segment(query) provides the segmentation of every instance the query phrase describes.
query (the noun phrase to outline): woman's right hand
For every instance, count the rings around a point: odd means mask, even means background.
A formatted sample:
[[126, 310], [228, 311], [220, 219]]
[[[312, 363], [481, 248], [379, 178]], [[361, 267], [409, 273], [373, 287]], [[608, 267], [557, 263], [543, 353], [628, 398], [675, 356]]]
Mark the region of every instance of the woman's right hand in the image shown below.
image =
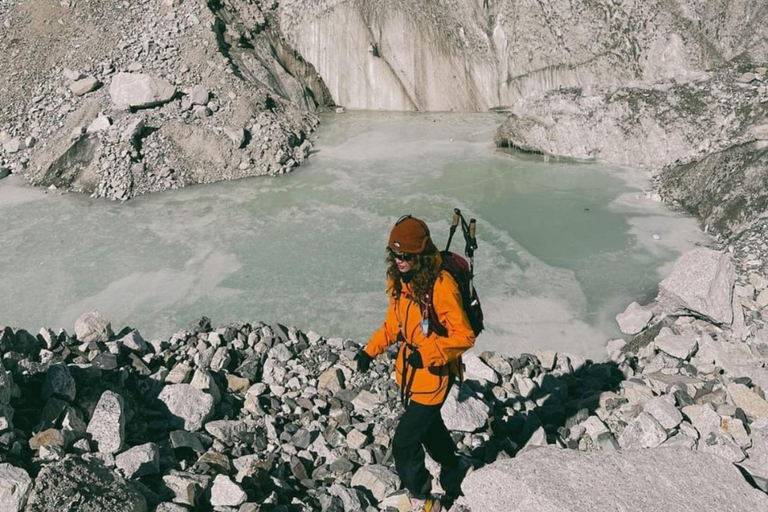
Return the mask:
[[369, 370], [372, 359], [368, 354], [368, 353], [362, 350], [355, 356], [354, 361], [358, 362], [357, 363], [357, 370], [360, 372], [366, 372]]

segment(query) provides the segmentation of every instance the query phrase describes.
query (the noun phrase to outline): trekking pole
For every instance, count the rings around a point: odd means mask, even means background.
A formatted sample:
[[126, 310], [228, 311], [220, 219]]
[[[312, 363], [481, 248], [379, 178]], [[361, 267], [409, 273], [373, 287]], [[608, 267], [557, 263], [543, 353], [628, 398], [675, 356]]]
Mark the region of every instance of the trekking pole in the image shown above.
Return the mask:
[[471, 241], [472, 249], [475, 250], [477, 249], [476, 232], [476, 219], [472, 218], [470, 221], [469, 226], [469, 236]]
[[450, 230], [449, 237], [447, 242], [445, 251], [448, 251], [450, 247], [453, 236], [459, 223], [459, 218], [461, 214], [459, 209], [455, 208], [452, 220], [452, 224]]
[[469, 285], [472, 286], [472, 281], [475, 276], [475, 249], [477, 249], [477, 219], [469, 219], [469, 226], [466, 252], [469, 259]]

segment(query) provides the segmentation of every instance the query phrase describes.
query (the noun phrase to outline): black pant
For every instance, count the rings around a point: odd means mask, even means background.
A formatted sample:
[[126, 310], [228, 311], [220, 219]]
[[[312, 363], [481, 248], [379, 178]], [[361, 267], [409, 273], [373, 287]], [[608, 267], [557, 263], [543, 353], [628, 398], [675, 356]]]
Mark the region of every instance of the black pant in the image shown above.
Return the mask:
[[409, 492], [411, 497], [424, 499], [429, 494], [431, 487], [431, 480], [430, 475], [425, 466], [425, 459], [424, 448], [434, 460], [444, 467], [454, 467], [458, 462], [455, 445], [442, 419], [440, 411], [442, 405], [424, 405], [414, 402], [410, 402], [400, 420], [393, 439], [393, 452], [396, 470], [404, 486]]

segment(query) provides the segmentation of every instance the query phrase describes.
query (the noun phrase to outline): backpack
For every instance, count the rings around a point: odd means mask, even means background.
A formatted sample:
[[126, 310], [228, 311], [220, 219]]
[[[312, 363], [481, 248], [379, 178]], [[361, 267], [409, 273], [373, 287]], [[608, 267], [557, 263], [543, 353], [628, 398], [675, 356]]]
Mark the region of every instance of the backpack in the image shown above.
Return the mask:
[[[474, 252], [477, 248], [476, 233], [476, 221], [473, 217], [468, 224], [459, 209], [455, 207], [449, 236], [445, 250], [441, 251], [442, 261], [442, 268], [448, 272], [457, 283], [462, 299], [462, 306], [468, 318], [475, 336], [479, 335], [484, 329], [482, 308], [476, 291], [473, 284], [474, 270]], [[438, 335], [443, 337], [447, 336], [447, 329], [440, 323], [432, 303], [432, 298], [430, 294], [427, 298], [428, 317], [430, 329]], [[449, 250], [456, 228], [461, 225], [463, 235], [466, 243], [465, 252], [468, 260]]]

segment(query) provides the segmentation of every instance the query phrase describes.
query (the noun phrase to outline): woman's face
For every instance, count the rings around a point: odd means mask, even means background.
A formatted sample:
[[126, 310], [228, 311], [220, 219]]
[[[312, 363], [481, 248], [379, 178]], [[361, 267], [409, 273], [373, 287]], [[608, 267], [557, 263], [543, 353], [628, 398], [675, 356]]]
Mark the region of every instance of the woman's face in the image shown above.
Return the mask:
[[392, 254], [399, 271], [402, 273], [406, 273], [410, 271], [412, 267], [412, 261], [413, 255], [408, 253], [398, 253], [393, 251]]

